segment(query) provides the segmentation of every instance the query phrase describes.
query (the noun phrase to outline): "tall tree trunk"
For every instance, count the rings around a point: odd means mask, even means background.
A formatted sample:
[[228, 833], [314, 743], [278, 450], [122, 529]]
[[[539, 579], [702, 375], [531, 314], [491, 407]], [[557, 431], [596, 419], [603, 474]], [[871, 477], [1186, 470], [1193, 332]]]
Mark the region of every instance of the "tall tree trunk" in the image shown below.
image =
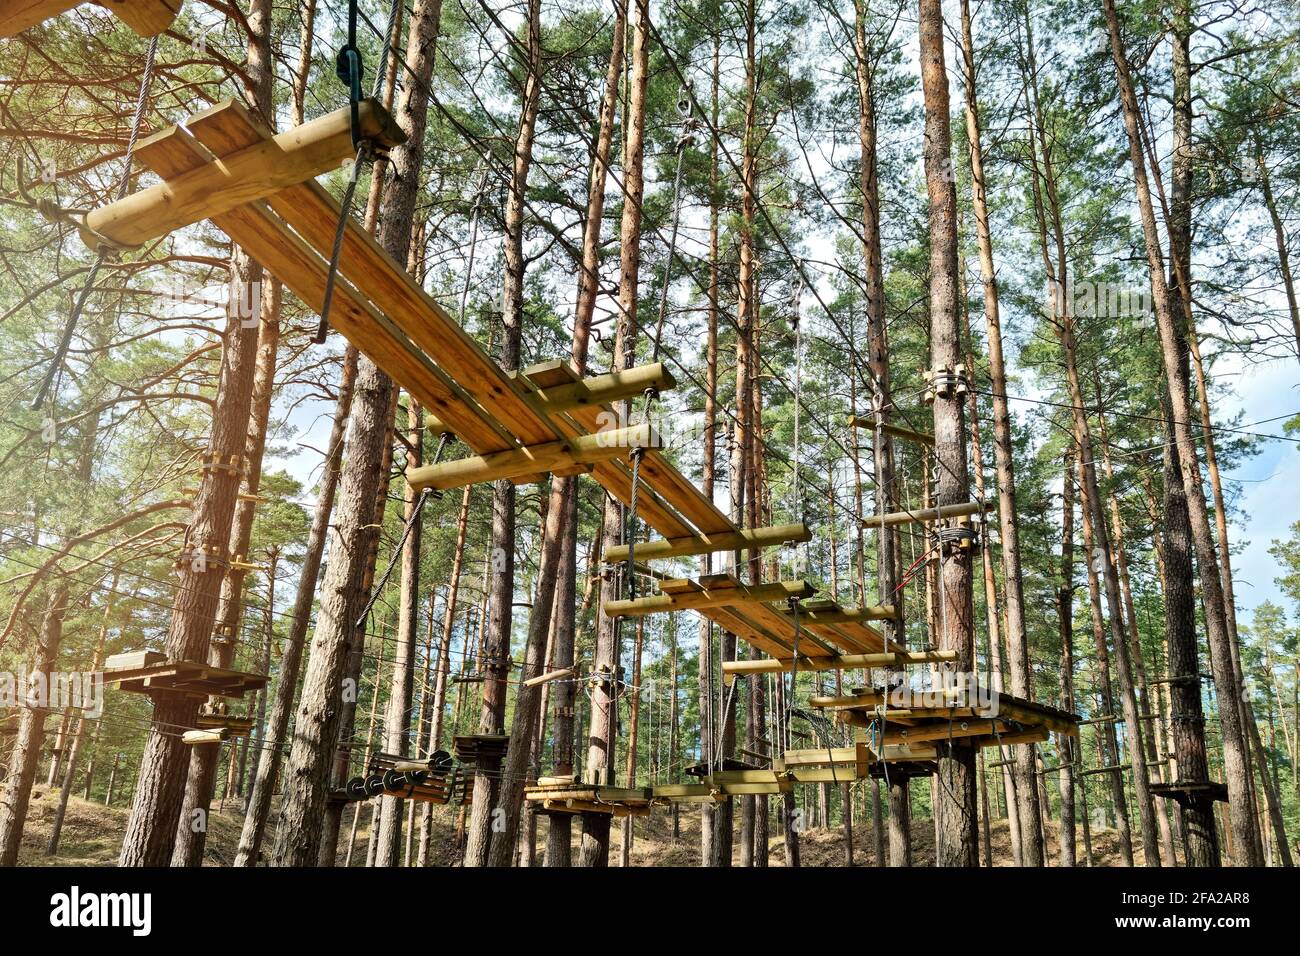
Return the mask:
[[[82, 717], [77, 720], [70, 751], [67, 758], [57, 805], [50, 827], [50, 833], [45, 852], [48, 857], [57, 854], [63, 825], [85, 735], [86, 719]], [[101, 622], [92, 656], [90, 671], [95, 673], [101, 669], [119, 575], [115, 572], [110, 583]]]
[[[16, 867], [32, 789], [37, 775], [47, 713], [45, 700], [31, 700], [32, 689], [30, 685], [25, 688], [24, 701], [27, 705], [21, 711], [15, 740], [7, 761], [3, 789], [0, 793], [0, 867]], [[51, 592], [42, 618], [29, 677], [40, 687], [48, 688], [63, 636], [63, 626], [70, 593], [69, 580], [61, 577]]]
[[[426, 755], [430, 755], [440, 748], [443, 737], [452, 640], [462, 578], [468, 522], [474, 486], [465, 486], [457, 519], [457, 528], [453, 559], [445, 601], [441, 635], [437, 650], [437, 665], [428, 721], [428, 735], [424, 750]], [[431, 829], [431, 805], [425, 802], [421, 817], [417, 866], [427, 866]]]
[[[1072, 444], [1066, 451], [1062, 490], [1061, 578], [1057, 594], [1058, 629], [1061, 646], [1060, 694], [1062, 708], [1073, 714], [1075, 707], [1073, 621], [1074, 579], [1074, 452]], [[1061, 805], [1061, 821], [1059, 831], [1059, 860], [1062, 867], [1076, 867], [1075, 771], [1080, 769], [1081, 753], [1077, 736], [1062, 733], [1058, 738], [1059, 771], [1058, 777]]]
[[[509, 372], [520, 368], [525, 272], [523, 236], [528, 176], [533, 162], [533, 145], [540, 102], [542, 62], [540, 0], [529, 0], [521, 113], [514, 144], [512, 170], [504, 220], [504, 261], [502, 367]], [[484, 664], [486, 671], [478, 732], [488, 735], [504, 731], [513, 612], [516, 490], [509, 480], [494, 483], [492, 539], [494, 570], [491, 589], [491, 618]], [[523, 781], [501, 780], [499, 758], [479, 759], [475, 768], [475, 783], [464, 862], [466, 866], [488, 866], [492, 845], [501, 836], [496, 865], [508, 865], [517, 829], [511, 824], [508, 833], [494, 834], [493, 811], [504, 788], [522, 787]], [[521, 768], [528, 766], [528, 737], [512, 734], [507, 764]], [[525, 662], [525, 669], [541, 655], [540, 647]], [[531, 719], [518, 728], [525, 735], [533, 724]], [[533, 648], [533, 628], [530, 624], [529, 647]], [[543, 602], [534, 607], [534, 619]]]
[[[280, 334], [281, 287], [277, 279], [262, 286], [256, 367], [244, 457], [246, 495], [237, 502], [231, 533], [231, 554], [247, 563], [255, 514], [272, 399]], [[179, 822], [171, 862], [172, 866], [197, 867], [202, 865], [209, 812], [214, 792], [220, 749], [219, 743], [192, 747], [183, 808]], [[214, 667], [229, 669], [233, 664], [242, 622], [247, 567], [231, 567], [222, 583], [217, 630], [209, 649], [209, 661]], [[219, 712], [225, 707], [223, 698], [211, 697], [207, 705]]]
[[[635, 27], [631, 31], [631, 67], [624, 130], [623, 212], [620, 227], [620, 273], [617, 326], [613, 362], [616, 370], [631, 366], [635, 351], [636, 316], [639, 294], [640, 247], [644, 177], [643, 173], [646, 88], [649, 71], [650, 14], [648, 0], [634, 0]], [[586, 772], [588, 782], [612, 783], [617, 739], [621, 627], [618, 621], [607, 617], [602, 604], [613, 596], [602, 582], [593, 668], [599, 680], [592, 687], [592, 718]], [[607, 866], [610, 822], [607, 814], [583, 814], [580, 866]], [[623, 512], [617, 503], [608, 498], [605, 503], [602, 552], [622, 540]], [[619, 405], [620, 420], [629, 420], [630, 402]]]
[[[948, 84], [944, 59], [942, 6], [940, 0], [919, 0], [920, 59], [925, 109], [924, 163], [929, 197], [931, 362], [934, 369], [951, 371], [961, 364], [962, 351], [957, 299], [957, 269], [956, 197], [953, 179]], [[950, 743], [939, 751], [938, 775], [936, 866], [978, 867], [978, 839], [974, 749], [968, 744]], [[946, 671], [971, 674], [974, 666], [974, 633], [971, 560], [969, 550], [949, 545], [939, 559], [940, 621], [938, 647], [957, 652], [957, 659]], [[936, 502], [939, 506], [969, 501], [966, 426], [961, 388], [938, 389], [933, 402], [935, 457], [938, 466]]]
[[254, 866], [259, 860], [277, 777], [280, 770], [285, 739], [297, 689], [302, 656], [340, 475], [347, 424], [357, 368], [358, 352], [350, 345], [345, 352], [338, 388], [333, 423], [299, 577], [288, 633], [285, 638], [270, 716], [265, 735], [265, 744], [260, 750], [235, 860], [234, 866]]
[[[406, 758], [410, 751], [411, 712], [414, 702], [415, 651], [417, 640], [419, 617], [420, 558], [423, 529], [420, 513], [421, 494], [407, 484], [404, 491], [405, 505], [403, 513], [406, 537], [401, 554], [400, 590], [397, 633], [394, 651], [394, 663], [384, 721], [384, 751]], [[378, 833], [373, 836], [376, 848], [375, 866], [388, 867], [397, 866], [407, 801], [386, 794], [381, 797]], [[421, 465], [424, 424], [423, 408], [408, 394], [408, 440], [407, 468]]]
[[[712, 502], [715, 493], [717, 442], [718, 328], [720, 271], [719, 252], [719, 163], [717, 138], [709, 137], [709, 190], [708, 275], [706, 295], [706, 355], [702, 464], [702, 492]], [[722, 718], [719, 699], [715, 695], [714, 671], [716, 667], [712, 622], [700, 615], [698, 681], [702, 736], [701, 760], [712, 769], [720, 758]], [[701, 806], [701, 866], [730, 866], [730, 829], [733, 800], [728, 796], [721, 804], [710, 802]], [[712, 52], [710, 125], [716, 129], [719, 117], [720, 55], [720, 33], [715, 29], [712, 38]], [[707, 554], [700, 557], [700, 574], [712, 573], [712, 556]], [[726, 642], [723, 638], [718, 645], [719, 657]]]
[[[357, 632], [356, 620], [367, 599], [362, 584], [377, 529], [371, 528], [389, 428], [392, 381], [364, 356], [359, 361], [350, 416], [349, 457], [340, 485], [336, 547], [341, 553], [329, 562], [321, 589], [321, 601], [284, 788], [284, 808], [273, 855], [277, 865], [309, 866], [318, 863], [323, 835], [318, 827], [325, 803], [342, 714], [339, 702], [351, 647]], [[409, 139], [389, 154], [393, 173], [383, 184], [385, 214], [379, 232], [380, 245], [399, 262], [407, 261], [422, 158], [429, 89], [442, 0], [418, 0], [413, 8], [405, 60], [415, 76], [405, 86], [395, 117]]]
[[[1016, 487], [1005, 362], [1003, 354], [998, 292], [987, 203], [969, 0], [961, 0], [963, 74], [966, 93], [965, 113], [972, 183], [972, 204], [975, 217], [988, 343], [990, 386], [992, 391], [994, 455], [998, 482], [999, 533], [1004, 577], [1004, 607], [1012, 695], [1028, 700], [1032, 695], [1024, 606], [1018, 522], [1016, 515]], [[1031, 743], [1013, 746], [1013, 771], [1020, 798], [1017, 802], [1022, 866], [1043, 866], [1046, 854], [1039, 835], [1042, 823], [1038, 801], [1034, 799], [1036, 748]]]
[[[205, 461], [214, 466], [206, 468], [194, 505], [184, 553], [178, 563], [175, 595], [165, 652], [169, 661], [205, 661], [208, 653], [213, 622], [217, 615], [245, 449], [256, 362], [258, 327], [234, 311], [227, 317], [220, 382], [213, 410], [212, 434]], [[170, 860], [185, 797], [185, 785], [191, 750], [175, 733], [174, 727], [193, 727], [199, 710], [196, 699], [176, 695], [157, 698], [140, 768], [131, 811], [119, 859], [119, 866], [164, 866]], [[261, 267], [238, 251], [233, 258], [237, 289], [255, 288], [261, 280]]]
[[[1105, 619], [1102, 604], [1100, 577], [1095, 558], [1086, 562], [1095, 652], [1097, 690], [1103, 715], [1110, 718], [1099, 730], [1098, 743], [1103, 766], [1118, 768], [1120, 764], [1120, 752], [1114, 722], [1117, 712], [1115, 705], [1109, 649], [1106, 642]], [[1116, 818], [1121, 856], [1125, 865], [1133, 866], [1133, 852], [1127, 800], [1125, 793], [1122, 770], [1115, 769], [1105, 775], [1111, 787], [1112, 808]], [[1092, 556], [1098, 553], [1093, 531], [1093, 516], [1088, 504], [1088, 493], [1083, 477], [1084, 463], [1080, 460], [1076, 469], [1076, 482], [1080, 495], [1081, 522], [1085, 553]]]
[[[1163, 253], [1147, 178], [1139, 125], [1140, 115], [1114, 0], [1103, 0], [1130, 151], [1130, 158], [1144, 236], [1164, 368], [1170, 398], [1175, 438], [1200, 576], [1208, 642], [1216, 684], [1220, 689], [1237, 687], [1216, 547], [1211, 531], [1201, 478], [1199, 456], [1191, 429], [1193, 419], [1186, 370], [1180, 361], [1178, 334], [1169, 301]], [[1255, 867], [1263, 863], [1262, 850], [1251, 812], [1248, 747], [1239, 707], [1228, 705], [1220, 708], [1226, 782], [1229, 790], [1229, 810], [1234, 836], [1236, 863]], [[1195, 679], [1192, 674], [1175, 677]]]
[[[880, 54], [868, 44], [865, 0], [855, 0], [855, 74], [858, 91], [858, 126], [861, 161], [860, 181], [863, 221], [864, 290], [868, 331], [868, 367], [871, 379], [874, 413], [878, 425], [894, 410], [891, 389], [882, 251], [874, 71]], [[888, 641], [906, 644], [902, 612], [903, 591], [898, 587], [901, 569], [901, 546], [897, 527], [885, 525], [877, 529], [878, 602], [898, 605], [898, 616], [883, 625]], [[901, 775], [890, 781], [889, 860], [891, 866], [911, 866], [910, 818], [905, 809], [909, 801], [909, 780]], [[879, 428], [873, 429], [873, 459], [875, 467], [876, 514], [898, 510], [899, 500], [892, 438]], [[901, 806], [903, 812], [896, 815], [894, 811]]]

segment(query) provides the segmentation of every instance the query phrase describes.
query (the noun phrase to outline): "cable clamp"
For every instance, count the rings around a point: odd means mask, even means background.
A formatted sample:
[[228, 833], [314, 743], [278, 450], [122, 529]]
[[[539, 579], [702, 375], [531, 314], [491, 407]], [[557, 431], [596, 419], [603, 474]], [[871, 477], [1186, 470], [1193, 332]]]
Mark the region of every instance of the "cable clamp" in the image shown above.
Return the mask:
[[960, 363], [954, 366], [942, 366], [923, 372], [926, 385], [922, 400], [928, 405], [932, 404], [935, 398], [951, 399], [964, 397], [970, 390], [970, 381], [965, 365]]

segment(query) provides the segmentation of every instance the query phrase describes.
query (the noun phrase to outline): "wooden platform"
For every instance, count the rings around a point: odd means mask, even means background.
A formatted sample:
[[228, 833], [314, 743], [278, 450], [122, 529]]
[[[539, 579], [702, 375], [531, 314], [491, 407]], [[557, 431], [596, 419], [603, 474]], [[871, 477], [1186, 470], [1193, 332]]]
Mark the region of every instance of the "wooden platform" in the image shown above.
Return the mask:
[[1150, 782], [1149, 787], [1152, 794], [1182, 803], [1187, 801], [1194, 794], [1207, 794], [1211, 800], [1219, 802], [1229, 802], [1228, 789], [1226, 784], [1211, 781], [1201, 783], [1185, 782]]
[[104, 668], [103, 675], [105, 685], [115, 685], [122, 691], [151, 695], [181, 695], [203, 699], [210, 696], [240, 698], [248, 691], [256, 691], [265, 686], [268, 680], [267, 676], [225, 669], [189, 661], [169, 662], [164, 660], [131, 667]]
[[525, 788], [525, 801], [536, 812], [550, 814], [607, 814], [614, 817], [643, 816], [649, 813], [656, 800], [651, 788], [618, 788], [566, 782], [546, 785], [534, 785]]
[[506, 754], [509, 737], [508, 733], [500, 735], [464, 735], [454, 737], [452, 752], [456, 759], [468, 770], [474, 770], [480, 759], [499, 760]]
[[[99, 4], [112, 12], [140, 36], [149, 37], [163, 32], [172, 24], [182, 5], [182, 0], [100, 0]], [[81, 0], [0, 0], [0, 37], [9, 38], [80, 5]]]
[[1050, 706], [994, 692], [963, 690], [920, 692], [902, 697], [879, 690], [858, 689], [850, 695], [812, 697], [809, 705], [835, 714], [837, 721], [858, 728], [856, 740], [881, 749], [880, 759], [888, 763], [933, 759], [937, 748], [954, 741], [980, 748], [1046, 740], [1052, 732], [1077, 736], [1080, 716]]

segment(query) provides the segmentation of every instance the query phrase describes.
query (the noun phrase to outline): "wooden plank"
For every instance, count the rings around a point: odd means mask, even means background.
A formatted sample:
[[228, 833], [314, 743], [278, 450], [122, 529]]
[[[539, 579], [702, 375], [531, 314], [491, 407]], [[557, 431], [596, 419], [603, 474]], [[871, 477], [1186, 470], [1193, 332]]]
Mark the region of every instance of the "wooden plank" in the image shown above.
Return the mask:
[[858, 416], [854, 415], [849, 418], [850, 426], [864, 429], [874, 432], [878, 426], [885, 435], [932, 447], [935, 439], [931, 435], [886, 422], [879, 423], [873, 418], [866, 416]]
[[718, 625], [724, 630], [737, 636], [761, 651], [779, 659], [792, 657], [793, 651], [787, 642], [788, 638], [784, 635], [773, 633], [756, 625], [735, 609], [722, 607], [700, 609], [701, 614]]
[[[365, 293], [376, 310], [384, 314], [453, 379], [497, 422], [503, 424], [522, 445], [537, 445], [560, 437], [520, 395], [519, 388], [481, 348], [376, 241], [353, 221], [345, 229], [339, 272]], [[315, 248], [327, 250], [332, 247], [339, 217], [339, 205], [318, 183], [310, 182], [283, 190], [267, 198], [275, 212]], [[458, 431], [457, 434], [479, 453], [504, 450], [500, 447], [477, 447]], [[456, 429], [456, 425], [438, 410], [435, 415]]]
[[[426, 407], [456, 422], [467, 443], [506, 445], [511, 441], [503, 429], [488, 420], [468, 397], [384, 316], [372, 309], [347, 281], [337, 282], [331, 319], [360, 349], [410, 391]], [[251, 204], [214, 218], [213, 222], [294, 292], [309, 308], [322, 308], [325, 282], [325, 262], [262, 204]], [[163, 177], [200, 161], [207, 151], [183, 129], [173, 128], [141, 145], [136, 156]], [[225, 122], [233, 123], [239, 112], [225, 104], [202, 115], [209, 121], [196, 123], [201, 133], [225, 139], [232, 134]]]
[[[676, 384], [662, 363], [652, 363], [618, 372], [594, 376], [579, 380], [567, 362], [557, 360], [528, 368], [521, 372], [507, 372], [509, 379], [532, 387], [527, 390], [536, 400], [538, 409], [547, 415], [558, 415], [585, 405], [598, 406], [640, 394], [650, 383], [656, 383], [662, 391], [672, 387]], [[425, 427], [435, 432], [448, 431], [448, 426], [439, 419], [427, 419]]]
[[701, 591], [681, 594], [662, 594], [634, 600], [617, 600], [604, 602], [605, 612], [612, 616], [640, 616], [660, 612], [718, 606], [735, 606], [743, 604], [785, 601], [791, 597], [799, 598], [811, 596], [816, 590], [807, 581], [782, 581], [764, 584], [727, 587], [703, 585]]
[[[846, 655], [830, 657], [801, 657], [797, 667], [798, 671], [839, 670], [861, 668], [865, 669], [891, 667], [957, 660], [956, 651], [922, 651], [918, 652], [888, 652]], [[789, 669], [789, 662], [759, 660], [749, 661], [723, 661], [723, 673], [775, 673]]]
[[182, 0], [97, 0], [101, 4], [111, 11], [141, 37], [151, 37], [162, 33], [168, 29], [174, 21], [182, 6]]
[[976, 515], [996, 508], [996, 501], [987, 501], [981, 505], [978, 501], [939, 506], [934, 508], [895, 512], [863, 518], [860, 523], [864, 529], [868, 529], [915, 523], [927, 523], [954, 517], [962, 517]]
[[[636, 557], [649, 560], [698, 555], [722, 551], [744, 550], [752, 548], [774, 547], [811, 540], [811, 532], [803, 523], [756, 529], [744, 529], [716, 534], [702, 534], [640, 543], [636, 544]], [[628, 545], [619, 545], [608, 548], [603, 557], [604, 563], [616, 563], [627, 560]]]
[[645, 424], [637, 426], [568, 439], [409, 469], [406, 474], [407, 484], [416, 489], [433, 488], [445, 490], [502, 479], [513, 479], [619, 457], [627, 454], [631, 448], [642, 447], [655, 440], [652, 429]]
[[[181, 0], [102, 0], [101, 5], [112, 12], [140, 36], [149, 37], [162, 33], [171, 25], [180, 9]], [[0, 38], [10, 38], [78, 6], [82, 0], [0, 0]]]
[[146, 667], [166, 661], [166, 655], [160, 652], [151, 650], [141, 650], [110, 655], [104, 662], [102, 670], [107, 671], [122, 669], [132, 669]]
[[[208, 219], [269, 196], [339, 167], [356, 153], [352, 145], [350, 109], [343, 108], [269, 139], [252, 144], [221, 157], [220, 161], [203, 165], [89, 212], [80, 231], [87, 245], [95, 249], [101, 236], [121, 245], [135, 246], [204, 219]], [[377, 101], [363, 101], [359, 112], [362, 135], [390, 146], [403, 142], [406, 136]]]

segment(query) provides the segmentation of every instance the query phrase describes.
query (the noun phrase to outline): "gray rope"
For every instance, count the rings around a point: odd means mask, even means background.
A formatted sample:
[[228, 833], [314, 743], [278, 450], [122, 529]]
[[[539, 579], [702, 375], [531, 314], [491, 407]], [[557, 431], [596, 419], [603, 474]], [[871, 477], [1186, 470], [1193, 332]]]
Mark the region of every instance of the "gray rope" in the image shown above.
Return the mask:
[[340, 207], [340, 212], [328, 268], [319, 325], [312, 342], [320, 344], [325, 341], [329, 331], [329, 319], [337, 278], [343, 240], [350, 220], [350, 214], [362, 164], [369, 151], [369, 145], [363, 141], [358, 149]]
[[[64, 362], [81, 315], [92, 291], [99, 271], [111, 250], [111, 245], [101, 243], [86, 282], [79, 293], [52, 360], [30, 407], [36, 411], [44, 402]], [[124, 166], [115, 199], [119, 201], [126, 197], [129, 187], [134, 153], [146, 109], [148, 94], [154, 70], [158, 40], [155, 34], [148, 46], [124, 161]]]

